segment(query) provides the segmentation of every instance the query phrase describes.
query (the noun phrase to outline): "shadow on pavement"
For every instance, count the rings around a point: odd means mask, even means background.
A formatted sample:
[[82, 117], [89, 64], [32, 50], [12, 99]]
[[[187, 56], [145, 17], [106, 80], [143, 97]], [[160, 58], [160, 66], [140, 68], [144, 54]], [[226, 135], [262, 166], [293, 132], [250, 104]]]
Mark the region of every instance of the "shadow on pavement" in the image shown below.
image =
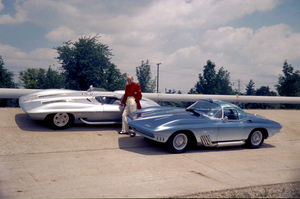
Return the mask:
[[124, 135], [124, 137], [120, 137], [118, 140], [118, 144], [120, 149], [123, 150], [139, 154], [144, 155], [162, 155], [169, 154], [168, 150], [167, 149], [163, 143], [159, 143], [148, 139], [141, 136], [137, 136], [133, 138], [128, 135]]
[[76, 123], [76, 122], [71, 126], [66, 129], [60, 130], [54, 130], [48, 127], [46, 123], [44, 121], [40, 121], [32, 120], [27, 117], [25, 113], [21, 114], [16, 114], [15, 117], [15, 121], [17, 125], [21, 130], [28, 131], [37, 131], [44, 132], [61, 131], [65, 132], [72, 131], [108, 131], [110, 130], [117, 131], [121, 129], [121, 124], [101, 125], [89, 125], [82, 123]]
[[[132, 138], [127, 135], [126, 137], [120, 137], [118, 140], [119, 147], [121, 150], [125, 150], [131, 152], [137, 153], [143, 155], [160, 155], [173, 154], [168, 151], [168, 148], [166, 144], [153, 141], [153, 140], [148, 139], [141, 136], [137, 136], [133, 138]], [[212, 147], [196, 146], [192, 146], [184, 153], [203, 153], [212, 152], [229, 151], [227, 152], [233, 151], [240, 150], [238, 151], [247, 150], [260, 150], [258, 149], [249, 149], [249, 148], [245, 146], [219, 147]], [[275, 146], [268, 144], [264, 143], [261, 147], [262, 148], [274, 148]]]

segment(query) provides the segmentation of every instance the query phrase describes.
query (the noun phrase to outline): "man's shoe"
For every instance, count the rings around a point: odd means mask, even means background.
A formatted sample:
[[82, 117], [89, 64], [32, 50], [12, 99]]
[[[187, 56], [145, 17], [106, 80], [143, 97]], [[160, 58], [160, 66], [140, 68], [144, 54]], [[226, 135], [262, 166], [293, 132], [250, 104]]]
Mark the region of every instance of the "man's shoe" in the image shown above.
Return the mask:
[[118, 134], [128, 134], [128, 132], [119, 131]]
[[130, 137], [135, 137], [136, 133], [132, 133], [131, 132]]

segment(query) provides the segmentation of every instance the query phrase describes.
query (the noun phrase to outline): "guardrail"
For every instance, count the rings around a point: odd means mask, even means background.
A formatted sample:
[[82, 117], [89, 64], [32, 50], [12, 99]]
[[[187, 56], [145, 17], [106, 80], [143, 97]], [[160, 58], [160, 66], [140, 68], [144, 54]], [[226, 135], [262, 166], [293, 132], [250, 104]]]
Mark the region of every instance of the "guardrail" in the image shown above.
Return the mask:
[[[170, 101], [193, 102], [197, 101], [201, 99], [210, 98], [218, 99], [226, 102], [243, 103], [261, 103], [282, 104], [300, 104], [300, 97], [291, 97], [269, 96], [254, 96], [232, 95], [215, 95], [193, 94], [172, 94], [152, 93], [143, 93], [143, 96], [156, 101]], [[26, 95], [34, 92], [41, 91], [41, 89], [18, 89], [4, 88], [0, 88], [0, 98], [18, 98], [24, 95]]]
[[227, 102], [242, 103], [261, 103], [282, 104], [300, 104], [300, 97], [290, 97], [268, 96], [253, 96], [231, 95], [216, 95], [194, 94], [167, 94], [147, 93], [143, 93], [143, 97], [144, 96], [155, 101], [173, 101], [190, 102], [194, 102], [199, 100], [202, 99], [210, 98], [217, 99]]
[[34, 92], [41, 91], [41, 89], [22, 89], [6, 88], [0, 88], [0, 98], [18, 98], [24, 95], [26, 95]]

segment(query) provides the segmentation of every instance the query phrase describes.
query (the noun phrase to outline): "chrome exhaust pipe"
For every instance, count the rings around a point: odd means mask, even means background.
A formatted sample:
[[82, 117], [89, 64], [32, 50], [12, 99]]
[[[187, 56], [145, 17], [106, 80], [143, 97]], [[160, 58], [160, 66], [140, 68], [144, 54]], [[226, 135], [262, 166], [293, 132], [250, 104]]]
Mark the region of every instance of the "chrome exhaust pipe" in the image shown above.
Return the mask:
[[217, 147], [221, 147], [234, 146], [239, 146], [245, 144], [245, 141], [233, 141], [231, 142], [219, 142], [217, 143]]
[[86, 124], [92, 125], [96, 125], [109, 124], [121, 124], [121, 122], [91, 122], [87, 121], [82, 118], [78, 118], [81, 119], [79, 120]]

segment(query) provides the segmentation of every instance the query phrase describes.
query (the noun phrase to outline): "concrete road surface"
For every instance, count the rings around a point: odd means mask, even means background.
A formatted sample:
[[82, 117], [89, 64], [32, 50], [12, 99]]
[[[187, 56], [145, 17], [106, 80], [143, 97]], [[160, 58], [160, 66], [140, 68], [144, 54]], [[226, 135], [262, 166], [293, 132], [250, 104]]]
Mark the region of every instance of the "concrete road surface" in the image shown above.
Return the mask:
[[0, 108], [0, 198], [80, 198], [139, 197], [167, 197], [178, 196], [202, 192], [269, 184], [300, 181], [300, 111], [292, 110], [247, 110], [278, 122], [283, 126], [282, 133], [266, 140], [263, 146], [259, 149], [250, 149], [243, 147], [211, 148], [198, 147], [181, 154], [170, 154], [163, 145], [148, 140], [140, 136], [132, 138], [126, 135], [118, 135], [117, 131], [120, 130], [120, 125], [89, 126], [84, 124], [78, 124], [65, 130], [54, 131], [46, 127], [41, 123], [29, 120], [21, 108]]

